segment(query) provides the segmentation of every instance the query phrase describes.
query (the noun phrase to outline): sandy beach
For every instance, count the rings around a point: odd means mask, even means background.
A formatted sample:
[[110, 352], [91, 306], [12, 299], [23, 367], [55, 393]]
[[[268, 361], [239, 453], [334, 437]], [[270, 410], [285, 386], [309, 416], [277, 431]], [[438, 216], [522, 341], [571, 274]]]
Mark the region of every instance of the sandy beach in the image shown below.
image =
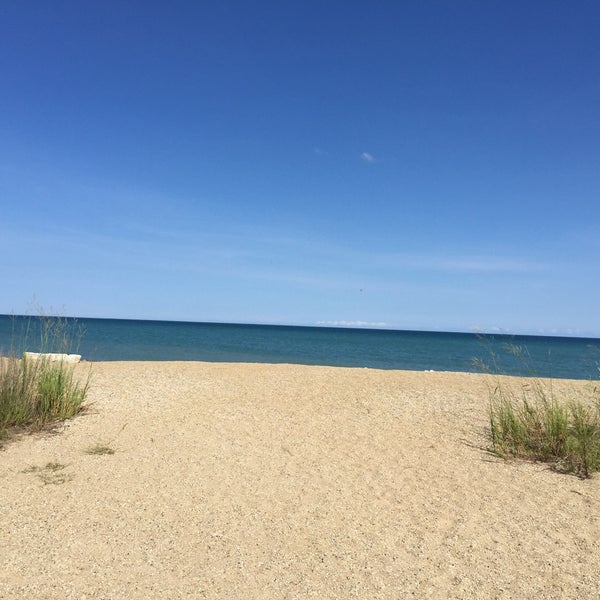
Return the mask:
[[[102, 598], [317, 599], [384, 598], [598, 598], [600, 594], [600, 475], [586, 481], [552, 472], [546, 465], [504, 462], [487, 453], [487, 379], [484, 375], [256, 364], [166, 363], [94, 363], [87, 412], [61, 426], [57, 432], [20, 437], [0, 450], [0, 598]], [[115, 449], [113, 454], [89, 455], [85, 450], [98, 443]], [[587, 383], [562, 381], [555, 385], [580, 388]], [[89, 364], [76, 367], [84, 375]]]

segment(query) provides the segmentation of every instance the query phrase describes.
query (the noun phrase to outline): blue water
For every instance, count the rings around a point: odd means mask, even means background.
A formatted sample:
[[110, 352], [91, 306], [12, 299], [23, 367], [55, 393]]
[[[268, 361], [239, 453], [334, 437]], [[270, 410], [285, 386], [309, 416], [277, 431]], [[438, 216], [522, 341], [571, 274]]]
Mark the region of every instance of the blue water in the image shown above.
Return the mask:
[[[582, 379], [599, 379], [600, 339], [528, 336], [484, 335], [458, 333], [279, 326], [80, 318], [63, 320], [75, 342], [67, 348], [40, 348], [39, 318], [0, 316], [0, 352], [6, 354], [11, 351], [19, 353], [25, 348], [31, 351], [64, 351], [80, 353], [88, 361], [167, 360], [186, 360], [220, 362], [286, 363], [391, 369], [479, 372], [482, 366], [474, 364], [477, 360], [484, 363], [494, 372], [548, 377]], [[520, 356], [513, 356], [516, 348]]]

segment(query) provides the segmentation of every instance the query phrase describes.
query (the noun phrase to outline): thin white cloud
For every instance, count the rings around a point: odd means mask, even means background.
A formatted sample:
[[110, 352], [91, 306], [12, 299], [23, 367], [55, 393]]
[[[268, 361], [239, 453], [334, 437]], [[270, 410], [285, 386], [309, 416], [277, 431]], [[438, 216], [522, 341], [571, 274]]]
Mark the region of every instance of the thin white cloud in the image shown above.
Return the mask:
[[424, 260], [422, 264], [428, 268], [446, 271], [481, 272], [500, 272], [527, 273], [545, 270], [545, 265], [527, 260], [509, 259], [495, 258], [487, 256], [474, 256], [472, 257], [461, 257], [446, 259], [436, 259], [432, 257], [428, 260]]
[[533, 273], [546, 271], [550, 268], [547, 263], [535, 261], [528, 258], [493, 256], [489, 254], [455, 255], [444, 256], [439, 253], [428, 253], [410, 252], [404, 253], [388, 252], [364, 253], [363, 258], [372, 265], [380, 268], [446, 272], [483, 273]]
[[386, 327], [389, 325], [385, 322], [373, 322], [357, 320], [352, 321], [342, 320], [327, 320], [323, 321], [317, 321], [317, 325], [323, 326], [340, 327]]
[[366, 162], [371, 163], [375, 161], [375, 159], [373, 155], [367, 152], [362, 152], [361, 154], [361, 158]]

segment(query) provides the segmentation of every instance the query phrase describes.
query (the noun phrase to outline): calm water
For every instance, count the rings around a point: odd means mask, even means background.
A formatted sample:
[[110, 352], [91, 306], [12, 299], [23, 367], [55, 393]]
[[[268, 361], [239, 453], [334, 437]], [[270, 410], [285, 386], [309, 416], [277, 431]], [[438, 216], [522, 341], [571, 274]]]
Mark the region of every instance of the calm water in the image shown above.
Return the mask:
[[[480, 335], [465, 333], [453, 333], [277, 326], [199, 323], [81, 318], [76, 320], [64, 319], [70, 334], [80, 341], [69, 348], [43, 348], [47, 350], [77, 352], [90, 361], [139, 360], [190, 360], [220, 362], [288, 363], [373, 368], [478, 372], [482, 369], [474, 364], [474, 358], [482, 361], [504, 373], [580, 379], [599, 379], [600, 339], [528, 336]], [[25, 346], [32, 351], [40, 351], [40, 320], [36, 318], [0, 316], [0, 353], [21, 352]], [[521, 352], [522, 358], [516, 358], [513, 353], [515, 348]]]

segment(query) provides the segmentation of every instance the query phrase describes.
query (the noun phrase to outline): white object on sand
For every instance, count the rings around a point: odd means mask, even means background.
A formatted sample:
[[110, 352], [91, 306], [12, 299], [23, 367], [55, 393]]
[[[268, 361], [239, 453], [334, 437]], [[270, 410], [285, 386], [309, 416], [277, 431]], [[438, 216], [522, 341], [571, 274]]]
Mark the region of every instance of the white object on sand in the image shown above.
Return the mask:
[[75, 354], [49, 353], [44, 353], [24, 352], [24, 356], [27, 358], [36, 360], [39, 359], [45, 359], [51, 361], [58, 361], [70, 363], [79, 363], [81, 359], [81, 355]]

